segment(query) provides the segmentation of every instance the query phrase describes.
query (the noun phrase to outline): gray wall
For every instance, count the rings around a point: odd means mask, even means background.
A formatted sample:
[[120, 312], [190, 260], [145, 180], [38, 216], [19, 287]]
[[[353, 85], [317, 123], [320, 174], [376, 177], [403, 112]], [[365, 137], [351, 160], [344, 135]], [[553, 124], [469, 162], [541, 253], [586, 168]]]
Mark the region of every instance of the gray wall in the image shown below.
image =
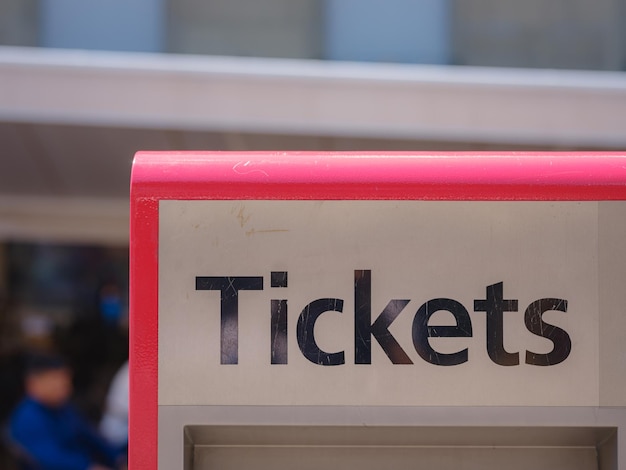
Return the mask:
[[184, 0], [169, 0], [167, 13], [168, 21], [168, 38], [167, 51], [172, 52], [248, 56], [301, 58], [319, 58], [321, 54], [321, 3], [316, 0]]
[[454, 0], [452, 21], [454, 60], [457, 64], [496, 66], [612, 70], [624, 70], [626, 66], [626, 37], [624, 33], [626, 21], [626, 2], [621, 0], [527, 0], [522, 2], [515, 0]]
[[38, 44], [38, 4], [37, 0], [0, 0], [0, 45], [27, 46], [34, 46]]

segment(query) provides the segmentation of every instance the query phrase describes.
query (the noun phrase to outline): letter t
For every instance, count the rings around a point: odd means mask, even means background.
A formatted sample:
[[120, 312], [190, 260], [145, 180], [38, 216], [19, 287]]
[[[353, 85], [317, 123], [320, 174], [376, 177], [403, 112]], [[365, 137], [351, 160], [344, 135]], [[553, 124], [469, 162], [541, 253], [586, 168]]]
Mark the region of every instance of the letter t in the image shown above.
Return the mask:
[[494, 363], [504, 366], [513, 366], [519, 364], [519, 353], [509, 353], [504, 349], [503, 340], [503, 312], [514, 312], [518, 310], [518, 300], [503, 300], [503, 281], [486, 287], [486, 300], [474, 300], [474, 310], [478, 312], [482, 311], [486, 312], [487, 336], [487, 349], [489, 356]]
[[238, 364], [238, 294], [240, 290], [263, 290], [263, 277], [202, 277], [198, 276], [196, 279], [196, 290], [219, 290], [221, 294], [220, 309], [221, 307], [221, 327], [220, 336], [221, 358], [221, 364]]

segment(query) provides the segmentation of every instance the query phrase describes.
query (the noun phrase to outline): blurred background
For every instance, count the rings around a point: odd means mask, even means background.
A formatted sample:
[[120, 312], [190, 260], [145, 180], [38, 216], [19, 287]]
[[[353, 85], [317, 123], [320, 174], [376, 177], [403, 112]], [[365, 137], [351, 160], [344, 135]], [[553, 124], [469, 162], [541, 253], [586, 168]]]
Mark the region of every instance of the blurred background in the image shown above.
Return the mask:
[[623, 150], [626, 146], [626, 0], [202, 0], [0, 0], [0, 385], [0, 424], [21, 394], [21, 353], [27, 348], [50, 348], [65, 354], [73, 368], [77, 404], [92, 421], [97, 422], [112, 375], [127, 358], [128, 272], [128, 203], [131, 162], [136, 150], [427, 150]]

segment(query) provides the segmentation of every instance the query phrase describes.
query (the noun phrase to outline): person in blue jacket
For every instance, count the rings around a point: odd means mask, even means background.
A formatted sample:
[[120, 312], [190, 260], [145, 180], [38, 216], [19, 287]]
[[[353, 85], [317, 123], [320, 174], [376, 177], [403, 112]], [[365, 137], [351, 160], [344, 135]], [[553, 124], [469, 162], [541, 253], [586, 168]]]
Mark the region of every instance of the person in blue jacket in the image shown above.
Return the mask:
[[71, 371], [60, 358], [50, 355], [36, 355], [27, 360], [25, 383], [26, 396], [18, 405], [12, 414], [9, 425], [9, 436], [21, 455], [23, 467], [35, 470], [103, 470], [117, 468], [122, 458], [122, 453], [113, 447], [94, 431], [70, 402], [72, 391]]

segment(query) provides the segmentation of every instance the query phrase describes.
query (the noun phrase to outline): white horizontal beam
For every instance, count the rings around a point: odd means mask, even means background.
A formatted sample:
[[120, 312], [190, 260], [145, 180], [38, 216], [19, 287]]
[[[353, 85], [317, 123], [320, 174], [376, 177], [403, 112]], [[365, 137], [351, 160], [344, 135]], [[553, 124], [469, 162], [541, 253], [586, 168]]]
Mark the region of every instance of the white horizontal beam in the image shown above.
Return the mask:
[[349, 63], [316, 61], [126, 53], [0, 47], [0, 121], [80, 124], [153, 128], [371, 137], [574, 146], [623, 147], [626, 143], [626, 74], [618, 72], [596, 72]]

